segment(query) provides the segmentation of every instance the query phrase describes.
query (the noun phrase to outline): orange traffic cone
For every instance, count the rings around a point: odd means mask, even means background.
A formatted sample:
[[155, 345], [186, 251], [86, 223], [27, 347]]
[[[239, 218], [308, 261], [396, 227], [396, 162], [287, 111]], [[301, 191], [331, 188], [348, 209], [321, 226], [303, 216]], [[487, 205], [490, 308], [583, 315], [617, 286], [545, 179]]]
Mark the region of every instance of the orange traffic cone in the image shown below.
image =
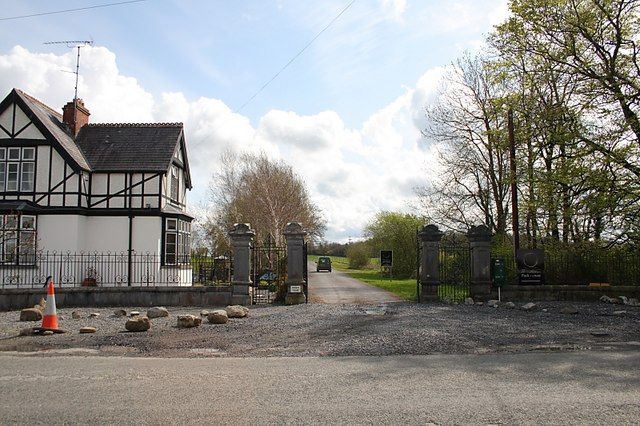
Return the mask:
[[54, 288], [54, 283], [52, 277], [48, 277], [47, 282], [47, 297], [44, 315], [41, 329], [45, 330], [58, 331], [58, 319], [56, 310], [56, 306]]

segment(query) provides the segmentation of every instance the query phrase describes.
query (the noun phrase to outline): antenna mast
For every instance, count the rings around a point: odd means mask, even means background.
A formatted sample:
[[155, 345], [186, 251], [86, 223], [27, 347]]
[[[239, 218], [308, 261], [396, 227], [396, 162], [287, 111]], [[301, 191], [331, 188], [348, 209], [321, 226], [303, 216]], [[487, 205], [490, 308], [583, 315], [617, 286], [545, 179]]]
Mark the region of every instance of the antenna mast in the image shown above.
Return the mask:
[[74, 99], [74, 104], [78, 98], [78, 87], [79, 73], [80, 55], [80, 51], [81, 47], [89, 46], [93, 45], [93, 40], [67, 40], [65, 41], [55, 41], [45, 42], [44, 44], [48, 45], [59, 44], [65, 44], [69, 48], [77, 48], [77, 56], [75, 76], [76, 76], [75, 82]]

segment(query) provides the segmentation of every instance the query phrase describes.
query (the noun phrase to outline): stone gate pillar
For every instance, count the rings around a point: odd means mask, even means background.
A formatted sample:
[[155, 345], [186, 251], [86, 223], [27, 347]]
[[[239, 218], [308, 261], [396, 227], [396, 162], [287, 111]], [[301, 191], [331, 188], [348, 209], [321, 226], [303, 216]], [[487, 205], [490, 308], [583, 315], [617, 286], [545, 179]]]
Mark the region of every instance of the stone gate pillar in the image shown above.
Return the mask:
[[250, 278], [251, 264], [251, 246], [255, 232], [251, 229], [249, 224], [245, 223], [243, 224], [235, 224], [233, 228], [228, 234], [230, 236], [233, 253], [232, 299], [231, 303], [245, 305], [250, 304], [250, 300], [249, 289], [252, 283]]
[[420, 303], [438, 300], [439, 272], [439, 246], [443, 234], [436, 225], [425, 225], [418, 234], [421, 246], [419, 278], [420, 286]]
[[491, 254], [490, 252], [492, 235], [490, 230], [485, 224], [470, 228], [467, 234], [470, 245], [471, 267], [470, 296], [477, 301], [488, 301], [491, 297], [491, 275], [490, 271], [491, 259]]
[[286, 225], [283, 233], [286, 239], [287, 253], [287, 278], [285, 283], [287, 292], [285, 298], [285, 305], [301, 304], [305, 302], [304, 285], [304, 264], [305, 260], [303, 254], [304, 238], [307, 234], [299, 223], [295, 222], [291, 222]]

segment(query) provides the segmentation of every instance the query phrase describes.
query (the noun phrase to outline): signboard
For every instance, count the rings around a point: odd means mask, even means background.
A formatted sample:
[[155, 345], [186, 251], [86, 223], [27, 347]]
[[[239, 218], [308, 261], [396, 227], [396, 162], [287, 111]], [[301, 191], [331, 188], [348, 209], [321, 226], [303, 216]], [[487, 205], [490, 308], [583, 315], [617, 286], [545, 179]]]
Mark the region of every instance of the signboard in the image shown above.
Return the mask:
[[540, 249], [519, 249], [516, 254], [516, 259], [519, 275], [519, 283], [522, 285], [536, 285], [544, 283], [544, 251]]
[[504, 258], [497, 258], [493, 260], [493, 285], [496, 287], [501, 287], [505, 285], [506, 281], [506, 266]]
[[390, 250], [381, 250], [380, 253], [380, 266], [383, 267], [392, 267], [393, 265], [393, 252]]
[[293, 285], [289, 286], [289, 293], [302, 293], [302, 286], [300, 285]]

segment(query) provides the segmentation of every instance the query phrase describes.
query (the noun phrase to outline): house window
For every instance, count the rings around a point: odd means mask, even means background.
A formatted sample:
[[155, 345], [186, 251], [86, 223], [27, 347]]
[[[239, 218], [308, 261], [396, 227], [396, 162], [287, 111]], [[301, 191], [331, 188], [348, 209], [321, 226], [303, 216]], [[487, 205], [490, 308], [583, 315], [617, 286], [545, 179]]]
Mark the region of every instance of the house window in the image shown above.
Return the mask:
[[179, 201], [179, 169], [175, 166], [171, 167], [170, 197], [171, 201], [178, 203]]
[[0, 148], [0, 191], [17, 191], [30, 192], [34, 191], [35, 171], [35, 147], [21, 147]]
[[23, 265], [31, 265], [35, 263], [37, 235], [36, 230], [36, 217], [31, 215], [25, 215], [7, 214], [5, 215], [0, 215], [0, 264]]
[[190, 264], [190, 223], [179, 219], [167, 218], [165, 221], [164, 263], [166, 265]]

